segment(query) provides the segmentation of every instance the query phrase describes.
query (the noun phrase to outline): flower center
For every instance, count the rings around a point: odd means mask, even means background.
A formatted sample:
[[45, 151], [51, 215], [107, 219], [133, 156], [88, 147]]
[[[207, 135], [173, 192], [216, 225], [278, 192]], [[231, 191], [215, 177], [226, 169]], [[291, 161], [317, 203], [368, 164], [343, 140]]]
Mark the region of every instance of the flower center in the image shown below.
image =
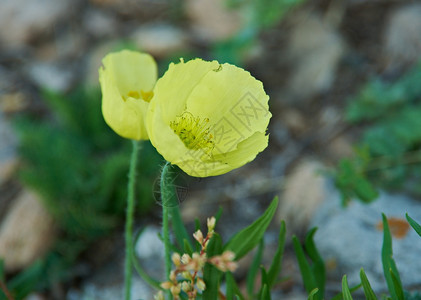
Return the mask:
[[126, 97], [123, 96], [124, 100], [125, 100], [130, 97], [133, 98], [137, 99], [141, 99], [149, 103], [152, 98], [154, 94], [153, 91], [146, 91], [141, 90], [140, 93], [137, 91], [129, 91]]
[[194, 117], [190, 112], [184, 112], [181, 116], [177, 116], [174, 121], [170, 122], [170, 126], [173, 130], [175, 134], [177, 134], [186, 147], [193, 150], [203, 149], [207, 152], [212, 150], [214, 145], [213, 136], [210, 132], [209, 122], [208, 118], [201, 119], [198, 117]]

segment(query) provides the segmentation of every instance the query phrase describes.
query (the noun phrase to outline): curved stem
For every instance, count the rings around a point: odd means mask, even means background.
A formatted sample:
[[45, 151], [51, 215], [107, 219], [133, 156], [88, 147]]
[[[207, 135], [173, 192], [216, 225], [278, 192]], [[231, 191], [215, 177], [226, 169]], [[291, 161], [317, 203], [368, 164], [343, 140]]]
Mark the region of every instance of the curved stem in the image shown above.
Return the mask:
[[133, 227], [135, 207], [135, 200], [134, 202], [135, 194], [136, 170], [137, 160], [139, 148], [139, 142], [132, 140], [133, 146], [128, 177], [129, 178], [128, 185], [127, 209], [126, 212], [125, 235], [125, 245], [126, 249], [125, 264], [125, 300], [130, 300], [131, 296], [132, 267], [133, 247]]

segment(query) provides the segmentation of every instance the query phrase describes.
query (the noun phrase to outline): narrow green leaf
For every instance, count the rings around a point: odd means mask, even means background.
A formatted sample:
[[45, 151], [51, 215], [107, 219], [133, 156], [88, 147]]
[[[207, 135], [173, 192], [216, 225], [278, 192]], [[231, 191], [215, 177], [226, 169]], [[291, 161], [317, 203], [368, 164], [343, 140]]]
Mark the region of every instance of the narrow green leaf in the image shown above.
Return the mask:
[[[304, 251], [300, 243], [295, 235], [292, 238], [294, 251], [297, 258], [304, 285], [305, 289], [307, 293], [311, 293], [314, 289], [318, 288], [317, 285], [316, 280], [314, 277], [314, 275], [305, 255]], [[316, 294], [316, 299], [321, 299], [321, 295], [320, 294]]]
[[268, 285], [268, 279], [266, 269], [265, 270], [264, 266], [260, 266], [261, 276], [261, 288], [259, 292], [259, 299], [266, 299], [264, 298], [268, 296], [265, 296], [265, 287], [266, 287], [270, 294], [270, 289]]
[[226, 274], [225, 272], [226, 284], [226, 299], [229, 300], [234, 300], [234, 296], [237, 299], [244, 300], [246, 300], [245, 299], [237, 285], [233, 276], [231, 272], [227, 272]]
[[246, 280], [247, 292], [250, 299], [253, 299], [254, 295], [254, 292], [255, 280], [258, 273], [261, 262], [262, 256], [263, 256], [264, 244], [264, 239], [262, 238], [259, 244], [259, 246], [255, 255], [254, 256], [252, 263], [248, 271]]
[[[341, 292], [337, 294], [330, 300], [342, 300], [343, 298], [343, 293]], [[353, 287], [352, 287], [349, 289], [351, 293], [355, 292], [356, 291], [363, 286], [362, 285], [361, 283], [357, 285]]]
[[[218, 299], [218, 294], [222, 272], [210, 264], [206, 264], [204, 268], [203, 275], [203, 279], [206, 285], [206, 288], [203, 293], [202, 298], [204, 300], [213, 300]], [[210, 257], [221, 254], [222, 250], [222, 241], [220, 236], [215, 232], [208, 244], [207, 249], [207, 253], [208, 257]]]
[[[396, 289], [395, 291], [395, 286], [394, 279], [400, 287], [402, 286], [398, 270], [395, 263], [393, 259], [392, 239], [391, 235], [386, 216], [382, 214], [384, 233], [383, 239], [382, 254], [382, 261], [384, 274], [390, 294], [393, 300], [397, 300], [399, 299]], [[395, 280], [392, 276], [392, 272], [396, 276]]]
[[188, 241], [186, 240], [184, 240], [184, 253], [186, 253], [190, 255], [191, 256], [193, 252], [193, 250], [190, 245]]
[[313, 237], [317, 230], [317, 228], [312, 228], [306, 236], [304, 245], [306, 252], [312, 261], [313, 265], [312, 266], [312, 272], [314, 276], [317, 286], [320, 291], [319, 295], [323, 298], [326, 278], [325, 264], [315, 245]]
[[408, 222], [417, 233], [421, 238], [421, 225], [419, 224], [406, 213], [406, 218]]
[[171, 218], [172, 226], [176, 240], [179, 246], [182, 247], [184, 244], [184, 240], [185, 240], [192, 246], [191, 240], [183, 223], [178, 205], [167, 208], [169, 209], [169, 213]]
[[223, 208], [220, 206], [215, 216], [214, 216], [216, 220], [216, 224], [217, 224], [223, 212]]
[[236, 260], [240, 259], [258, 244], [260, 240], [263, 236], [273, 217], [276, 211], [278, 203], [278, 199], [276, 196], [262, 216], [250, 225], [239, 232], [233, 236], [229, 242], [225, 245], [224, 250], [229, 250], [233, 251], [236, 255]]
[[364, 268], [361, 268], [360, 273], [360, 277], [364, 292], [366, 299], [367, 300], [377, 300], [377, 297], [372, 289], [367, 277], [363, 269]]
[[8, 283], [9, 291], [14, 295], [16, 299], [22, 299], [32, 292], [43, 275], [45, 271], [44, 261], [38, 260], [29, 267], [11, 279]]
[[269, 268], [268, 273], [268, 278], [269, 288], [273, 288], [272, 287], [278, 279], [281, 269], [282, 258], [283, 256], [285, 243], [286, 233], [286, 225], [284, 221], [281, 222], [281, 223], [277, 249], [271, 265]]
[[[160, 282], [147, 274], [147, 273], [141, 266], [137, 257], [135, 253], [136, 253], [135, 249], [132, 250], [134, 251], [131, 251], [132, 257], [132, 262], [135, 269], [141, 278], [152, 287], [153, 287], [159, 290], [163, 290], [160, 286]], [[136, 235], [134, 239], [134, 242], [132, 246], [134, 248], [137, 242], [144, 230], [144, 228], [142, 228]]]
[[392, 270], [391, 268], [390, 271], [394, 287], [396, 294], [398, 300], [403, 300], [405, 299], [402, 285], [399, 278], [399, 274], [397, 277], [396, 275]]
[[314, 296], [319, 290], [320, 289], [316, 288], [312, 290], [308, 297], [308, 300], [314, 300]]
[[262, 292], [260, 298], [259, 296], [259, 300], [271, 300], [270, 290], [269, 289], [267, 284], [264, 284], [262, 287]]
[[133, 254], [132, 259], [133, 265], [139, 276], [147, 283], [152, 287], [159, 290], [163, 290], [162, 289], [160, 286], [160, 282], [150, 276], [149, 275], [141, 266], [136, 256], [134, 255]]
[[344, 275], [342, 281], [342, 287], [343, 299], [346, 300], [351, 300], [353, 299], [351, 295], [351, 293], [348, 286], [346, 275]]

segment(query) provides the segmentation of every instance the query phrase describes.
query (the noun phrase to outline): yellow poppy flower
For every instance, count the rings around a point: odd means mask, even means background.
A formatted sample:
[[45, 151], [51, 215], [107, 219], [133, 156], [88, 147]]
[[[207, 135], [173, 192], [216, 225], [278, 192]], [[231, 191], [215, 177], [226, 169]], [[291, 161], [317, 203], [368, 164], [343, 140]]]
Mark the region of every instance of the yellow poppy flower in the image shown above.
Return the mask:
[[148, 139], [148, 135], [145, 126], [145, 119], [150, 100], [153, 96], [153, 89], [157, 79], [157, 66], [155, 61], [150, 55], [133, 51], [124, 50], [122, 51], [108, 54], [102, 61], [103, 65], [99, 70], [99, 80], [101, 85], [102, 97], [102, 113], [107, 124], [118, 134], [123, 137], [136, 140]]
[[146, 123], [149, 137], [151, 142], [162, 156], [171, 163], [177, 165], [189, 175], [200, 177], [214, 176], [226, 173], [253, 160], [257, 154], [265, 149], [268, 144], [268, 136], [266, 132], [271, 114], [268, 109], [268, 96], [264, 91], [262, 83], [251, 76], [249, 72], [229, 64], [219, 64], [216, 60], [211, 62], [195, 59], [185, 63], [182, 59], [178, 64], [170, 64], [168, 71], [157, 82], [154, 91], [154, 98], [149, 107]]

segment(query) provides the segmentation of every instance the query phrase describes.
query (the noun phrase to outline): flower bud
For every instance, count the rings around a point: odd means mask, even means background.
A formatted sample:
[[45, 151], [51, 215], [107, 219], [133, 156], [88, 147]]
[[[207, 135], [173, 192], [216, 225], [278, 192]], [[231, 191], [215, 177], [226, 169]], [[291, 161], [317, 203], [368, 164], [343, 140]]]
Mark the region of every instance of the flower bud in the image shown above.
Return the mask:
[[191, 257], [187, 254], [183, 254], [181, 258], [181, 263], [185, 265], [189, 263], [191, 261]]
[[203, 243], [203, 235], [201, 231], [199, 230], [197, 230], [193, 235], [193, 236], [196, 240], [198, 242], [201, 244]]
[[163, 282], [159, 285], [164, 289], [170, 289], [173, 285], [174, 284], [170, 281], [165, 281], [167, 282]]
[[197, 278], [196, 284], [197, 288], [201, 291], [204, 291], [206, 288], [205, 282], [200, 278]]
[[159, 291], [158, 293], [154, 295], [154, 300], [165, 300], [164, 295], [162, 291]]
[[173, 252], [172, 259], [172, 260], [174, 264], [176, 267], [180, 266], [181, 262], [181, 258], [179, 254], [176, 251], [174, 254]]
[[215, 217], [212, 216], [211, 218], [207, 218], [207, 222], [208, 232], [213, 232], [213, 231], [215, 227], [216, 220]]

